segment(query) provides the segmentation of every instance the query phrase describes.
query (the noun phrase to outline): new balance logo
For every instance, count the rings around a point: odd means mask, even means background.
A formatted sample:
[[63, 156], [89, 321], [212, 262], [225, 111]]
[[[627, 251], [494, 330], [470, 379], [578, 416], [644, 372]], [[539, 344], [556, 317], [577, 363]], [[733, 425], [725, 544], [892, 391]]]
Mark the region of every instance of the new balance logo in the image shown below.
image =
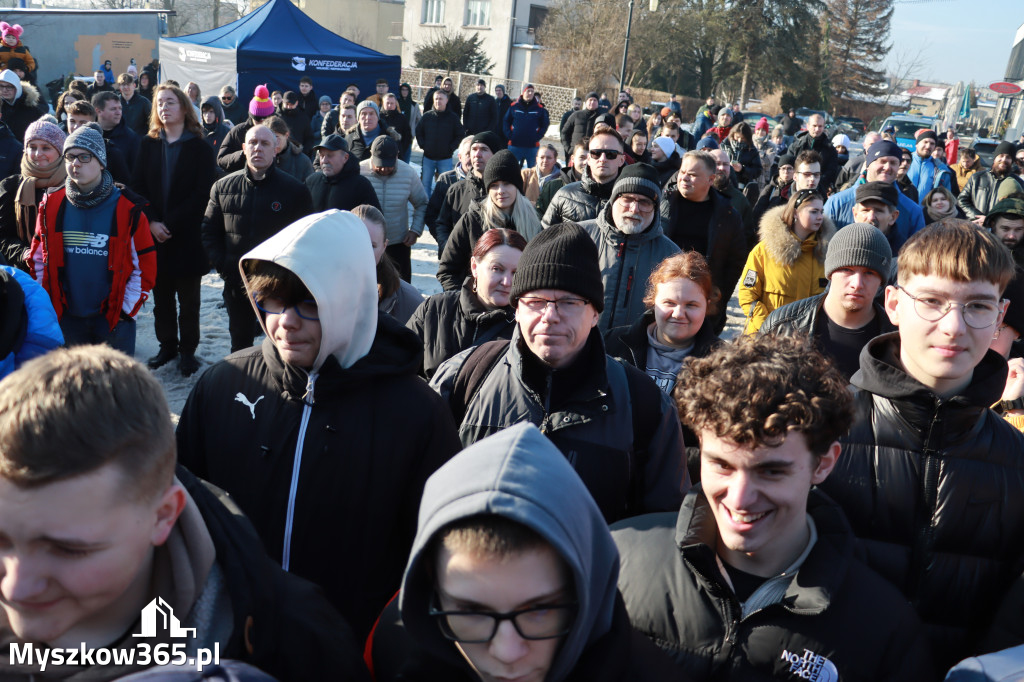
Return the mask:
[[789, 671], [798, 677], [811, 682], [838, 682], [839, 676], [837, 668], [830, 660], [805, 648], [802, 654], [792, 653], [786, 650], [782, 652], [781, 658], [790, 664]]
[[246, 396], [240, 392], [236, 392], [235, 401], [240, 402], [247, 406], [249, 409], [253, 420], [255, 420], [255, 406], [266, 396], [261, 396], [254, 402], [250, 402]]
[[95, 234], [90, 232], [78, 231], [65, 231], [63, 234], [64, 243], [71, 246], [88, 247], [99, 249], [105, 248], [109, 239], [109, 235]]
[[183, 628], [174, 613], [173, 608], [161, 598], [157, 596], [141, 610], [141, 632], [131, 636], [138, 638], [149, 638], [158, 636], [158, 631], [165, 632], [171, 637], [196, 637], [197, 628]]

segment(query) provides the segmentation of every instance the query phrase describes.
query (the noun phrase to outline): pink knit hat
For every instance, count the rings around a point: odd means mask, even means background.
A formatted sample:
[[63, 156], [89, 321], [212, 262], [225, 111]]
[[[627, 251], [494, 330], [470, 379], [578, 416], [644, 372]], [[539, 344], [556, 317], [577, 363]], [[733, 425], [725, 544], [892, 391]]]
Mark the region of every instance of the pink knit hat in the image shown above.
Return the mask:
[[66, 139], [66, 134], [55, 124], [51, 122], [43, 120], [36, 120], [27, 127], [24, 137], [24, 144], [27, 148], [31, 140], [38, 140], [43, 141], [49, 144], [59, 151], [63, 150], [63, 146]]
[[253, 117], [264, 118], [271, 116], [275, 113], [275, 108], [273, 103], [270, 98], [270, 93], [265, 83], [255, 87], [254, 95], [249, 104], [249, 112]]

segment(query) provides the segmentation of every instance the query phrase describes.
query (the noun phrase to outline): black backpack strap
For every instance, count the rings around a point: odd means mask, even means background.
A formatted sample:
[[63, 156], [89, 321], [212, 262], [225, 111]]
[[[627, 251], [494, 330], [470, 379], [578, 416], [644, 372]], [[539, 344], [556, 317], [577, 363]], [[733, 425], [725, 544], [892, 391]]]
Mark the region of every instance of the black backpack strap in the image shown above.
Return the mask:
[[453, 416], [457, 425], [461, 425], [469, 402], [475, 394], [484, 380], [506, 351], [511, 341], [504, 339], [498, 339], [484, 343], [474, 348], [466, 358], [459, 370], [454, 383], [450, 401]]

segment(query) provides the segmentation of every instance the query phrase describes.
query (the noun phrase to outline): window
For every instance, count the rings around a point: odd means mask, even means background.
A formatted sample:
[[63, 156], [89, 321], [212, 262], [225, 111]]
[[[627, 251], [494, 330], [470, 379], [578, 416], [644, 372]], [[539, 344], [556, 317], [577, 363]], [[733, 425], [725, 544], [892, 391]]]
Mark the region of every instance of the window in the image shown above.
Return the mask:
[[441, 24], [444, 20], [444, 0], [424, 0], [423, 5], [423, 24]]
[[466, 7], [465, 26], [489, 26], [490, 4], [490, 0], [467, 0]]

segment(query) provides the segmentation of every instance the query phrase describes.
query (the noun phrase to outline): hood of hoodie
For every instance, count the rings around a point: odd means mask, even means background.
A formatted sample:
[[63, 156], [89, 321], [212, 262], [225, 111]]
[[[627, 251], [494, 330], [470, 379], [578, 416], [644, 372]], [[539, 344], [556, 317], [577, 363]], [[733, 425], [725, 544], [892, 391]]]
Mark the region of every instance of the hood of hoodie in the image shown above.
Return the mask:
[[[216, 122], [218, 125], [224, 122], [224, 114], [222, 105], [218, 96], [209, 96], [203, 100], [200, 110], [204, 106], [208, 105], [212, 107], [216, 116]], [[202, 118], [200, 118], [200, 123], [203, 123]]]
[[425, 565], [425, 552], [437, 532], [451, 522], [482, 514], [497, 515], [526, 525], [547, 540], [567, 564], [573, 578], [578, 608], [571, 631], [565, 637], [546, 676], [546, 682], [559, 682], [569, 675], [586, 647], [610, 630], [617, 591], [619, 556], [601, 512], [563, 454], [532, 424], [522, 423], [469, 446], [436, 471], [426, 482], [420, 507], [418, 529], [403, 580], [400, 604], [404, 624], [415, 640], [436, 655], [457, 664], [463, 660], [452, 642], [444, 638], [428, 611], [434, 592], [433, 568]]
[[9, 69], [0, 70], [0, 79], [14, 86], [16, 90], [16, 94], [12, 103], [17, 101], [23, 95], [23, 86], [22, 82], [15, 72]]
[[[347, 369], [368, 353], [374, 341], [378, 315], [378, 298], [375, 263], [368, 233], [362, 221], [348, 211], [331, 210], [308, 216], [290, 225], [243, 256], [238, 265], [251, 300], [252, 292], [245, 268], [246, 261], [257, 260], [269, 261], [287, 269], [299, 277], [317, 302], [322, 333], [320, 349], [311, 371], [318, 372], [332, 354], [342, 368]], [[253, 307], [266, 333], [266, 323], [253, 301]]]

